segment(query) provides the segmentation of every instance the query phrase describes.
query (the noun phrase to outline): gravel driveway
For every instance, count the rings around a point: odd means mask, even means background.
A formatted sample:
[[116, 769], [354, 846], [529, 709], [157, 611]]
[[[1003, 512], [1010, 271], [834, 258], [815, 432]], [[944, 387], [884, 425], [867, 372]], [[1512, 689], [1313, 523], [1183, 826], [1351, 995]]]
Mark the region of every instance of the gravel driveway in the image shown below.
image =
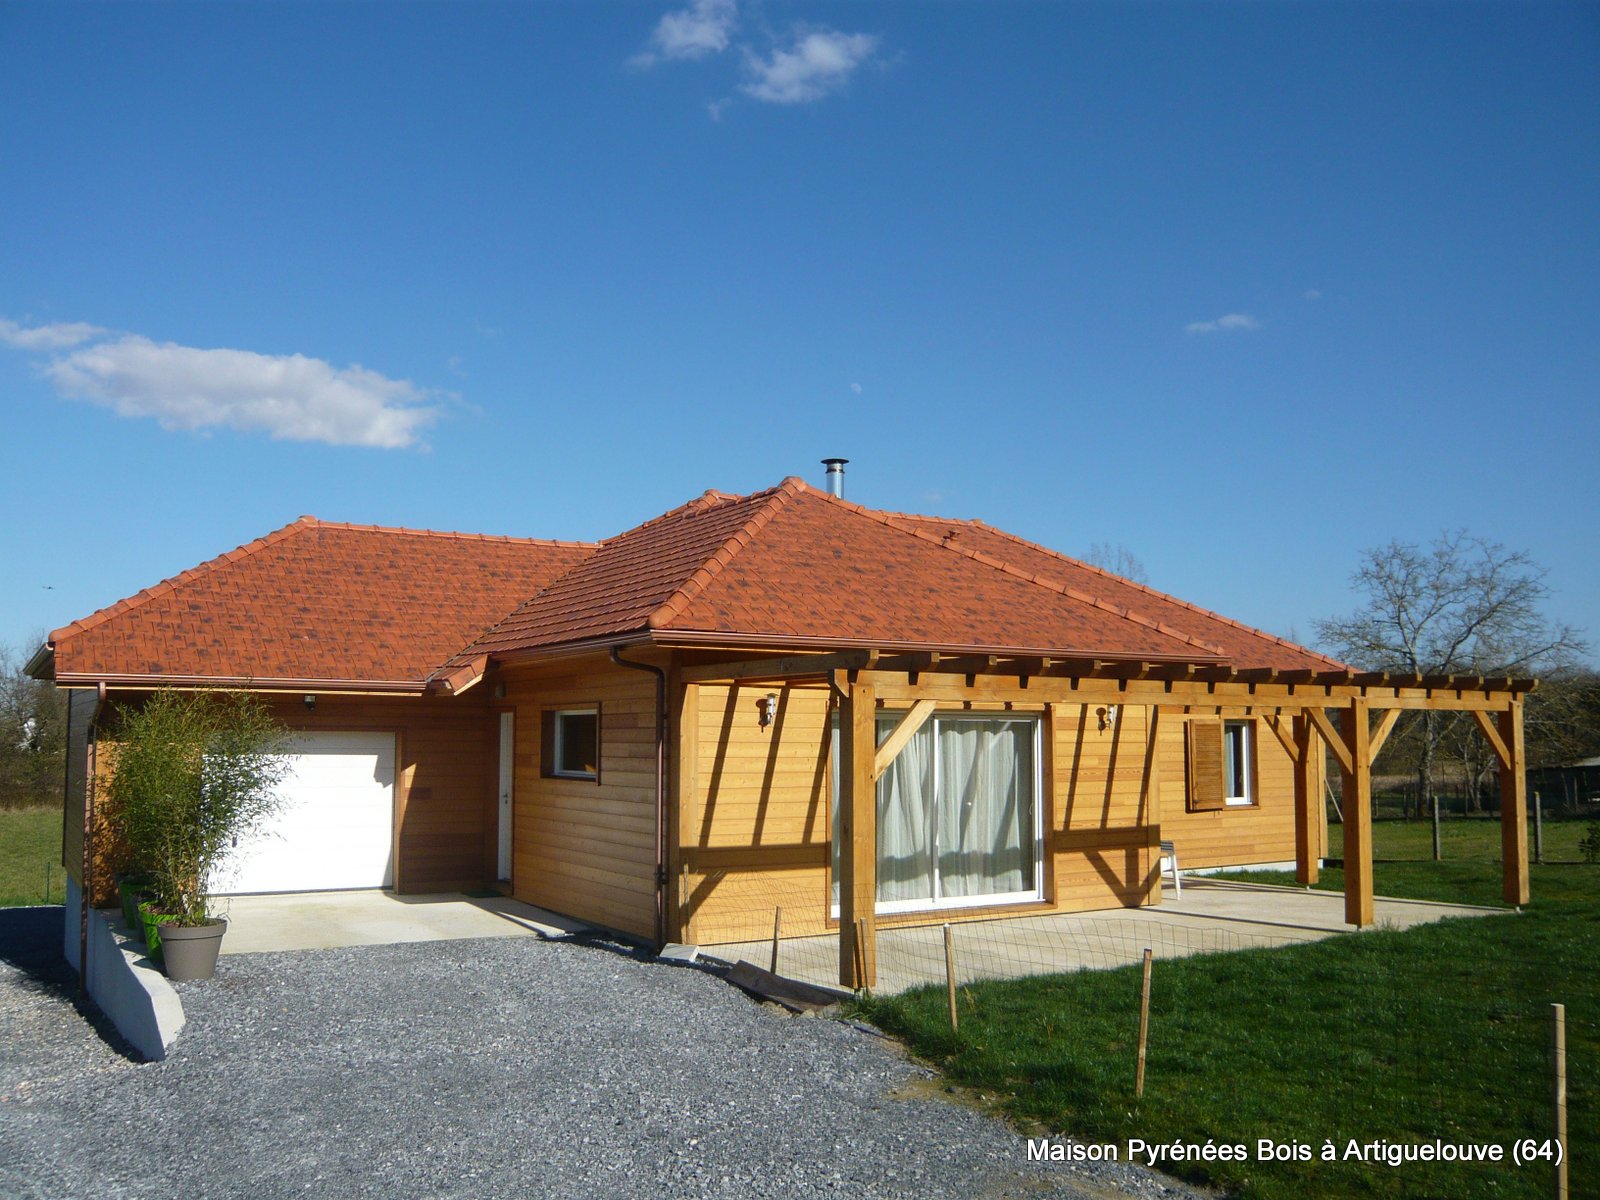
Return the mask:
[[68, 999], [73, 978], [22, 944], [39, 931], [0, 911], [0, 1007], [9, 1043], [0, 1054], [0, 1195], [23, 1197], [534, 1197], [545, 1200], [639, 1197], [1028, 1197], [1191, 1196], [1161, 1177], [1133, 1168], [1028, 1164], [1024, 1139], [990, 1117], [939, 1097], [927, 1074], [877, 1036], [840, 1021], [779, 1016], [702, 970], [641, 961], [619, 946], [529, 939], [469, 940], [227, 957], [212, 982], [179, 985], [189, 1022], [165, 1063], [135, 1065], [97, 1035]]

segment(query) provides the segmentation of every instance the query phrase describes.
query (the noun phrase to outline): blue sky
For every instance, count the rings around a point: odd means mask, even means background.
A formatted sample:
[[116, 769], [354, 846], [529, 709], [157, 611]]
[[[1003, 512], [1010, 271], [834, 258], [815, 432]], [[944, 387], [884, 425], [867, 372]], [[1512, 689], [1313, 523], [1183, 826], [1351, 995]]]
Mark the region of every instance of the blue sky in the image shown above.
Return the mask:
[[18, 643], [298, 517], [589, 539], [625, 529], [710, 487], [745, 492], [795, 473], [820, 483], [820, 457], [850, 457], [847, 495], [872, 506], [979, 518], [1071, 553], [1121, 542], [1160, 587], [1270, 630], [1310, 637], [1312, 620], [1352, 607], [1347, 581], [1363, 547], [1460, 528], [1527, 550], [1548, 567], [1552, 614], [1600, 634], [1600, 336], [1600, 6], [1529, 3], [1450, 5], [837, 4], [702, 0], [685, 4], [0, 4], [0, 390], [14, 519], [0, 526], [0, 640]]

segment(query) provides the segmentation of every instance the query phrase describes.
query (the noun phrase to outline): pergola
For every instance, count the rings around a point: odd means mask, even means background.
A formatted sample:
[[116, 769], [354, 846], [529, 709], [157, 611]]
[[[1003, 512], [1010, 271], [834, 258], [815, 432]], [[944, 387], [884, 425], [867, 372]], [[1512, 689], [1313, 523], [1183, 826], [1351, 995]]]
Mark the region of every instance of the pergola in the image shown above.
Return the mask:
[[[1404, 710], [1470, 712], [1499, 761], [1504, 901], [1517, 906], [1529, 901], [1523, 702], [1536, 680], [1321, 670], [1234, 669], [1219, 665], [1026, 656], [854, 651], [756, 659], [688, 667], [678, 674], [684, 683], [828, 680], [840, 707], [840, 984], [851, 988], [873, 987], [876, 980], [876, 782], [937, 707], [982, 704], [1143, 706], [1148, 712], [1145, 789], [1156, 791], [1155, 744], [1162, 722], [1199, 715], [1257, 718], [1285, 747], [1295, 767], [1296, 879], [1307, 886], [1318, 879], [1314, 823], [1320, 821], [1324, 745], [1336, 761], [1343, 785], [1345, 920], [1357, 928], [1373, 924], [1371, 765]], [[880, 743], [875, 734], [880, 705], [905, 713]]]

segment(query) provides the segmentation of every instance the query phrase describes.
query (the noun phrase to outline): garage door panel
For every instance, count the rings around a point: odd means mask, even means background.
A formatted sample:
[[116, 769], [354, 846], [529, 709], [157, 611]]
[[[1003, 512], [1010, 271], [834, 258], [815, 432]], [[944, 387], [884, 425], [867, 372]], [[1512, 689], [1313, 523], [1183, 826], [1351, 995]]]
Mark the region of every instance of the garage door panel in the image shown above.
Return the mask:
[[395, 770], [394, 735], [366, 733], [301, 733], [291, 738], [290, 772], [279, 788], [285, 802], [265, 830], [237, 845], [216, 882], [222, 893], [323, 890], [393, 886], [392, 835]]

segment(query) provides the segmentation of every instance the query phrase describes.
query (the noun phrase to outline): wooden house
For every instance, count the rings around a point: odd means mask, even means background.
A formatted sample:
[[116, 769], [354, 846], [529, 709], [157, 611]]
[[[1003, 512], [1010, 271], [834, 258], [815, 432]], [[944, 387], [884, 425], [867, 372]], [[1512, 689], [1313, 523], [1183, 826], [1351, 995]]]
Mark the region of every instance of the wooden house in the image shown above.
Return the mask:
[[525, 901], [658, 943], [743, 941], [783, 907], [785, 934], [839, 932], [841, 982], [872, 982], [877, 926], [1160, 903], [1159, 846], [1173, 842], [1186, 869], [1283, 862], [1313, 882], [1324, 845], [1323, 764], [1331, 758], [1344, 780], [1347, 920], [1372, 922], [1368, 765], [1402, 709], [1471, 710], [1503, 761], [1506, 900], [1527, 900], [1520, 701], [1531, 681], [1362, 675], [1333, 660], [979, 523], [869, 510], [793, 478], [749, 496], [712, 492], [599, 544], [538, 541], [299, 521], [54, 632], [30, 668], [72, 690], [66, 860], [76, 885], [98, 900], [108, 890], [89, 781], [107, 708], [163, 687], [243, 686], [266, 694], [295, 737], [291, 798], [271, 835], [239, 850], [230, 886], [242, 892], [386, 887], [409, 893], [498, 887]]

